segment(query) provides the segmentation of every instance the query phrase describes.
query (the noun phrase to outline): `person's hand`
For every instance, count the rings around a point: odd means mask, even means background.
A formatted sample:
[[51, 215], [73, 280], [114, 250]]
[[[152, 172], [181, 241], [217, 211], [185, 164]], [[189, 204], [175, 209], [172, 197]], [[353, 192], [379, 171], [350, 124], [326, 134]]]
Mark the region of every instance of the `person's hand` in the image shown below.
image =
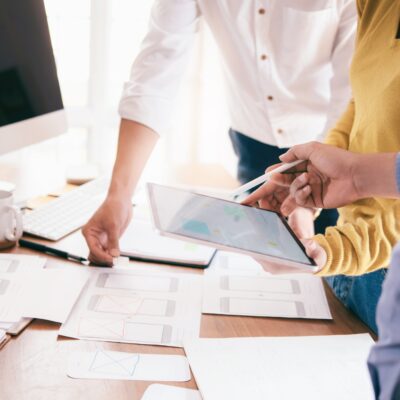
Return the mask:
[[[318, 273], [325, 265], [327, 260], [327, 256], [325, 251], [318, 243], [311, 239], [303, 239], [302, 242], [305, 248], [307, 255], [314, 260], [318, 267]], [[283, 274], [298, 273], [312, 273], [310, 270], [293, 267], [288, 266], [277, 262], [270, 261], [266, 261], [255, 258], [256, 261], [262, 266], [265, 271], [275, 275]]]
[[314, 211], [315, 210], [301, 207], [297, 207], [288, 217], [288, 223], [291, 228], [299, 239], [308, 239], [314, 236]]
[[82, 231], [90, 250], [89, 259], [94, 264], [112, 266], [113, 261], [113, 257], [117, 257], [120, 255], [119, 246], [119, 239], [131, 220], [132, 214], [132, 204], [130, 198], [123, 199], [116, 197], [107, 197], [104, 202], [83, 228]]
[[[261, 208], [271, 210], [277, 212], [281, 212], [281, 206], [290, 194], [290, 185], [301, 172], [294, 174], [281, 174], [279, 173], [272, 175], [270, 179], [247, 197], [241, 201], [241, 204], [252, 206], [257, 206]], [[266, 173], [270, 172], [274, 169], [282, 165], [283, 164], [276, 164], [269, 167], [265, 170]], [[294, 167], [293, 170], [297, 170], [298, 167]], [[304, 165], [302, 171], [305, 168]]]
[[[360, 197], [354, 178], [354, 167], [357, 163], [360, 155], [331, 146], [315, 142], [311, 142], [293, 147], [279, 158], [286, 164], [297, 160], [305, 160], [305, 162], [293, 168], [291, 173], [285, 173], [273, 175], [271, 181], [267, 182], [248, 197], [241, 203], [248, 204], [266, 202], [273, 204], [272, 196], [275, 200], [274, 207], [280, 207], [280, 211], [285, 215], [289, 215], [297, 206], [312, 208], [335, 208], [343, 206], [356, 200]], [[283, 186], [279, 191], [279, 197], [274, 193], [278, 186]]]

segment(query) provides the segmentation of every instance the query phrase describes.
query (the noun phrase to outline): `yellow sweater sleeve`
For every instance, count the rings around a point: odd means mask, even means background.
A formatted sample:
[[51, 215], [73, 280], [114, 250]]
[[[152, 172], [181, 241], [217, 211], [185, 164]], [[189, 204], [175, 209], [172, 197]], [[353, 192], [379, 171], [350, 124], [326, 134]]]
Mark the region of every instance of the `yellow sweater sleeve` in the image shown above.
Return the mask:
[[333, 129], [329, 131], [325, 140], [325, 143], [347, 150], [349, 146], [349, 139], [350, 133], [352, 129], [354, 120], [355, 108], [354, 102], [355, 101], [351, 100], [346, 110], [338, 121]]
[[389, 265], [392, 248], [398, 240], [399, 234], [399, 226], [396, 216], [397, 212], [389, 212], [393, 208], [400, 213], [400, 204], [394, 200], [372, 199], [362, 200], [363, 205], [355, 203], [340, 210], [341, 220], [350, 221], [342, 224], [339, 222], [338, 226], [327, 228], [325, 235], [318, 235], [313, 238], [323, 247], [327, 254], [327, 262], [318, 275], [326, 276], [338, 274], [353, 275], [360, 275]]

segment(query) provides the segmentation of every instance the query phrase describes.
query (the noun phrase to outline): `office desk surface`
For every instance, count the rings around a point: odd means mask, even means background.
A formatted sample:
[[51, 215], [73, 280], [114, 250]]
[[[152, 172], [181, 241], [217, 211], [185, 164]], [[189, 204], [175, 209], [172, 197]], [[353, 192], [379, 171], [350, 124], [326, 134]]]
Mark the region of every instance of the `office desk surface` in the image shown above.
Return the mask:
[[[58, 337], [59, 324], [35, 320], [18, 336], [13, 338], [0, 352], [0, 400], [75, 400], [79, 399], [92, 400], [139, 400], [146, 388], [153, 382], [101, 380], [79, 380], [68, 378], [66, 374], [68, 354], [73, 351], [91, 351], [99, 347], [110, 350], [133, 352], [167, 354], [184, 354], [183, 349], [152, 346], [77, 340]], [[246, 317], [202, 315], [200, 336], [214, 338], [260, 336], [290, 336], [313, 335], [348, 334], [369, 332], [367, 327], [342, 306], [326, 285], [326, 292], [333, 317], [333, 321]], [[210, 170], [193, 171], [188, 175], [187, 167], [179, 180], [184, 183], [205, 184], [201, 181], [196, 182], [194, 178], [200, 176], [206, 176], [209, 184]], [[48, 256], [48, 266], [52, 268], [80, 268], [77, 264]], [[234, 188], [238, 184], [225, 173], [216, 174], [213, 167], [216, 184], [222, 181], [224, 186]], [[192, 380], [184, 384], [171, 382], [170, 384], [189, 388], [196, 388], [196, 384], [192, 376]], [[12, 252], [24, 254], [38, 254], [26, 249], [14, 248]], [[164, 268], [176, 271], [189, 271], [182, 268], [164, 266]], [[41, 198], [35, 203], [40, 204], [49, 199]], [[190, 271], [201, 274], [203, 271]]]
[[[133, 352], [167, 354], [184, 354], [183, 349], [163, 347], [66, 339], [58, 336], [59, 324], [35, 320], [18, 336], [13, 338], [0, 352], [0, 400], [69, 400], [73, 399], [98, 400], [109, 399], [128, 400], [139, 400], [145, 390], [151, 382], [100, 380], [79, 380], [68, 378], [66, 374], [67, 359], [70, 352], [78, 350], [89, 351], [99, 347], [110, 350]], [[200, 337], [212, 337], [283, 336], [347, 334], [368, 332], [368, 328], [342, 306], [326, 286], [327, 295], [334, 321], [325, 321], [290, 319], [202, 315]], [[79, 265], [48, 256], [48, 266], [55, 268], [79, 268]], [[171, 384], [190, 388], [197, 388], [193, 378], [189, 382], [182, 384], [170, 382]], [[33, 254], [25, 249], [14, 249], [13, 252]], [[174, 267], [164, 267], [176, 271], [188, 270]], [[195, 272], [201, 274], [202, 270]]]

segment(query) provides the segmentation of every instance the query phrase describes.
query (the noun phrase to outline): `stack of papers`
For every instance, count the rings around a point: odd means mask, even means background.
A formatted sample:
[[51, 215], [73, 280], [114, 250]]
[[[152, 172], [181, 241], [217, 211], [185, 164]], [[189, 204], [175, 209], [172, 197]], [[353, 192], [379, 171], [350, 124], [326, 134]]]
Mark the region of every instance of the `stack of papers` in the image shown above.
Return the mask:
[[7, 343], [10, 338], [10, 337], [5, 330], [0, 329], [0, 349]]
[[5, 325], [21, 324], [22, 318], [38, 318], [62, 323], [66, 320], [74, 304], [88, 279], [88, 273], [84, 270], [48, 269], [42, 269], [45, 260], [34, 257], [4, 255], [0, 260], [3, 270], [0, 276], [0, 321]]
[[[39, 270], [43, 268], [46, 262], [46, 259], [41, 257], [11, 254], [4, 253], [0, 255], [0, 310], [4, 309], [10, 300], [10, 290], [13, 282], [19, 275], [22, 271], [28, 271]], [[31, 322], [31, 318], [21, 318], [17, 321], [5, 321], [0, 319], [0, 328], [10, 334], [17, 334]]]
[[218, 400], [222, 399], [237, 400], [247, 399], [258, 400], [274, 399], [285, 400], [301, 399], [314, 400], [374, 400], [374, 395], [367, 367], [367, 359], [373, 341], [367, 333], [359, 335], [298, 337], [250, 338], [220, 339], [195, 339], [185, 342], [185, 350], [193, 373], [200, 391], [205, 400]]
[[202, 276], [190, 274], [177, 274], [138, 268], [133, 266], [128, 270], [122, 270], [98, 268], [91, 268], [91, 277], [65, 324], [60, 329], [61, 335], [70, 337], [105, 341], [161, 345], [182, 347], [184, 337], [198, 337], [200, 329], [202, 293]]

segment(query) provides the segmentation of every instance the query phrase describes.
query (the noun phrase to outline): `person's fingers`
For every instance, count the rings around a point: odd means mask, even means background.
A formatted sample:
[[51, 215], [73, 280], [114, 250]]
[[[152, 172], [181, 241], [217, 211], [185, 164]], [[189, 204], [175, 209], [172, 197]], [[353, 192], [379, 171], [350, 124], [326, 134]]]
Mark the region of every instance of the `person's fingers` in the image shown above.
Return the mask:
[[240, 202], [245, 205], [251, 205], [255, 203], [264, 198], [275, 197], [277, 192], [288, 194], [290, 185], [295, 177], [294, 175], [290, 176], [286, 176], [281, 174], [276, 174], [271, 177], [271, 180], [267, 181], [247, 197]]
[[278, 164], [274, 164], [269, 166], [265, 169], [265, 173], [266, 173], [270, 172], [279, 167], [283, 165], [283, 163], [276, 163]]
[[288, 223], [298, 238], [309, 238], [314, 236], [314, 217], [313, 219], [314, 210], [302, 207], [297, 207], [295, 211], [290, 214], [288, 218]]
[[260, 264], [266, 272], [267, 272], [274, 275], [278, 275], [294, 273], [309, 273], [309, 271], [308, 270], [304, 270], [300, 268], [292, 267], [285, 265], [258, 259], [259, 258], [254, 258], [254, 260]]
[[302, 206], [300, 207], [315, 208], [317, 207], [313, 200], [312, 196], [312, 191], [311, 186], [307, 185], [296, 192], [292, 198], [294, 198], [297, 205]]
[[268, 196], [268, 198], [264, 198], [258, 201], [258, 204], [259, 208], [263, 209], [272, 210], [276, 210], [277, 207], [279, 207], [275, 198]]
[[290, 187], [290, 193], [292, 197], [294, 197], [297, 191], [301, 190], [304, 187], [308, 185], [309, 185], [309, 174], [307, 173], [303, 173], [295, 179], [293, 181]]
[[295, 210], [298, 206], [295, 200], [292, 196], [289, 195], [282, 203], [280, 210], [281, 213], [285, 216], [287, 216]]
[[90, 250], [89, 259], [90, 262], [100, 265], [112, 265], [112, 256], [106, 251], [104, 249], [97, 235], [90, 233], [84, 234]]
[[269, 182], [266, 182], [243, 200], [242, 199], [241, 204], [246, 205], [252, 205], [262, 199], [268, 196], [269, 195], [273, 194], [274, 188], [274, 184]]
[[279, 157], [281, 161], [287, 163], [292, 162], [298, 160], [309, 160], [313, 152], [317, 150], [317, 149], [321, 144], [317, 142], [311, 142], [307, 143], [294, 146], [291, 148], [284, 154]]
[[320, 270], [326, 264], [327, 258], [326, 252], [318, 243], [311, 239], [305, 239], [301, 240], [305, 248], [307, 254], [310, 258], [314, 260], [316, 264], [320, 267]]
[[120, 255], [119, 242], [119, 232], [118, 227], [114, 226], [108, 230], [107, 235], [107, 250], [109, 254], [113, 257], [119, 257]]

